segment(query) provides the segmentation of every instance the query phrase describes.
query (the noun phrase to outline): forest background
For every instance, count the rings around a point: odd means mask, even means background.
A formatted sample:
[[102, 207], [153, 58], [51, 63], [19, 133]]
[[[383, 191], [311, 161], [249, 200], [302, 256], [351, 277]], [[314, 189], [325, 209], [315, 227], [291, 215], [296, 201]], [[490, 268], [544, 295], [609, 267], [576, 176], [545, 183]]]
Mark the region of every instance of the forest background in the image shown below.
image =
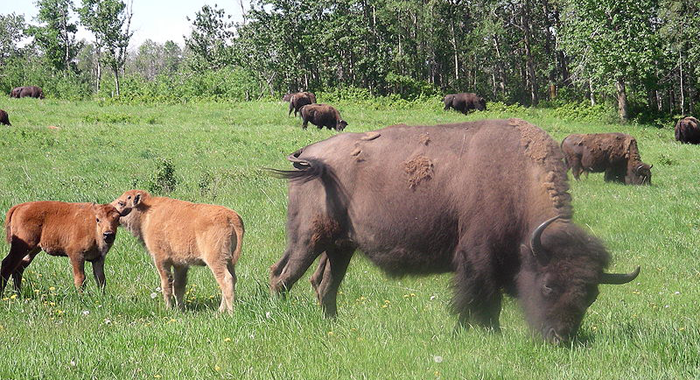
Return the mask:
[[[199, 100], [236, 101], [278, 97], [289, 91], [307, 90], [334, 94], [326, 98], [370, 99], [401, 104], [454, 92], [476, 92], [491, 102], [546, 107], [567, 107], [572, 111], [665, 126], [679, 116], [694, 113], [700, 99], [700, 43], [700, 4], [693, 0], [445, 0], [416, 1], [394, 0], [253, 0], [245, 7], [241, 1], [227, 6], [244, 8], [242, 22], [233, 22], [224, 7], [206, 5], [189, 18], [192, 31], [182, 47], [172, 40], [161, 44], [147, 39], [139, 46], [131, 46], [133, 4], [119, 0], [37, 0], [38, 16], [28, 21], [20, 14], [0, 14], [0, 92], [8, 93], [14, 86], [41, 85], [47, 97], [72, 100], [96, 98], [125, 103], [156, 102], [178, 103]], [[75, 38], [78, 25], [86, 28], [94, 37], [86, 41]]]

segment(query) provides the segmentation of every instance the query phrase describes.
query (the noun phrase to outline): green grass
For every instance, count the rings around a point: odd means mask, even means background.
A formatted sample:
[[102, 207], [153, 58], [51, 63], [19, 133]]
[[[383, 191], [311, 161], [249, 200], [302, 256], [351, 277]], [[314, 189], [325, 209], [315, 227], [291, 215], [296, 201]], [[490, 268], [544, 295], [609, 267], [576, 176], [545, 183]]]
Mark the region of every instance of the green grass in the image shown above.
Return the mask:
[[[156, 187], [165, 162], [171, 162], [176, 186], [170, 196], [191, 201], [221, 204], [240, 212], [247, 228], [239, 268], [236, 311], [232, 316], [216, 314], [221, 293], [207, 268], [194, 268], [190, 273], [187, 312], [166, 310], [158, 288], [159, 278], [144, 248], [123, 229], [106, 260], [107, 294], [97, 292], [91, 273], [84, 294], [74, 291], [69, 261], [41, 253], [27, 271], [22, 295], [16, 296], [8, 287], [0, 303], [0, 379], [153, 378], [360, 379], [700, 379], [700, 147], [676, 144], [672, 129], [573, 122], [555, 119], [548, 110], [527, 110], [520, 114], [475, 113], [467, 117], [455, 112], [442, 112], [440, 104], [418, 106], [408, 111], [339, 103], [338, 107], [349, 124], [347, 131], [365, 131], [397, 123], [432, 124], [490, 117], [521, 117], [547, 130], [558, 141], [570, 133], [624, 131], [637, 137], [643, 161], [654, 164], [652, 187], [638, 187], [604, 183], [601, 173], [571, 184], [576, 221], [606, 242], [613, 258], [612, 271], [628, 271], [641, 264], [643, 273], [632, 283], [622, 286], [602, 286], [599, 298], [589, 310], [576, 342], [570, 348], [553, 347], [531, 336], [515, 300], [506, 300], [501, 318], [502, 333], [496, 334], [478, 329], [453, 333], [456, 318], [448, 312], [449, 275], [390, 280], [357, 254], [340, 291], [338, 320], [323, 319], [305, 275], [284, 301], [268, 295], [268, 267], [283, 255], [287, 184], [266, 175], [262, 167], [289, 168], [285, 156], [299, 148], [336, 134], [327, 130], [300, 130], [300, 120], [286, 116], [287, 104], [271, 102], [131, 106], [29, 99], [0, 99], [0, 108], [7, 110], [14, 127], [0, 127], [0, 216], [16, 203], [37, 200], [109, 202], [127, 189]], [[0, 251], [9, 251], [3, 238]]]

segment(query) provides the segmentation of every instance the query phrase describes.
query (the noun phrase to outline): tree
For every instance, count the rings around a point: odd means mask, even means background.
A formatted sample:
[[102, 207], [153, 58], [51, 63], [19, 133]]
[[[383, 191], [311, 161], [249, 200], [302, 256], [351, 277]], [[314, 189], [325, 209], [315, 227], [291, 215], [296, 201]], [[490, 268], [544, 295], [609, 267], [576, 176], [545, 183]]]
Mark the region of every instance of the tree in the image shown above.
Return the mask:
[[36, 20], [44, 25], [37, 26], [30, 26], [27, 31], [29, 35], [33, 36], [36, 43], [43, 52], [46, 58], [56, 70], [66, 72], [73, 65], [78, 52], [82, 46], [81, 42], [76, 41], [77, 24], [70, 22], [70, 11], [73, 7], [72, 0], [37, 0], [36, 4], [39, 10]]
[[[113, 71], [115, 82], [116, 95], [120, 96], [120, 72], [123, 68], [126, 61], [128, 45], [133, 33], [130, 29], [130, 24], [132, 16], [133, 0], [128, 7], [122, 0], [83, 0], [82, 5], [78, 10], [82, 24], [94, 34], [96, 48], [99, 56], [98, 61], [103, 63]], [[101, 71], [98, 65], [98, 92], [101, 78]]]
[[194, 20], [187, 17], [187, 21], [192, 21], [192, 32], [190, 37], [185, 39], [185, 46], [193, 53], [193, 60], [190, 61], [190, 65], [195, 69], [211, 69], [215, 70], [223, 67], [231, 62], [231, 55], [230, 40], [234, 34], [231, 28], [234, 24], [228, 20], [232, 17], [225, 14], [225, 11], [214, 6], [204, 5], [200, 11], [196, 12]]

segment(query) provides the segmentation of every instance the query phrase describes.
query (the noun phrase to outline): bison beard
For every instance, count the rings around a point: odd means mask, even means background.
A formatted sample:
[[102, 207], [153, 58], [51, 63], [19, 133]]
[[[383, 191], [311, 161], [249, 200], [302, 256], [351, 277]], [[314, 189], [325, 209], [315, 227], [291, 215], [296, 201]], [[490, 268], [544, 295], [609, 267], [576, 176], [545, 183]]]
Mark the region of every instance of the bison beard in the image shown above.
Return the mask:
[[[597, 295], [599, 284], [630, 282], [638, 273], [626, 275], [604, 274], [610, 258], [602, 244], [571, 222], [571, 208], [565, 169], [559, 147], [544, 131], [520, 119], [484, 121], [427, 127], [392, 126], [376, 132], [342, 134], [304, 148], [287, 157], [297, 170], [273, 172], [289, 181], [289, 203], [287, 226], [287, 247], [282, 258], [271, 267], [270, 286], [274, 294], [287, 292], [319, 255], [321, 260], [310, 281], [327, 316], [334, 316], [337, 312], [336, 295], [354, 252], [357, 248], [390, 276], [454, 272], [454, 291], [453, 306], [462, 326], [477, 325], [498, 330], [502, 293], [518, 297], [531, 327], [551, 342], [567, 341], [575, 335], [586, 311]], [[418, 181], [412, 164], [418, 157], [430, 171]]]

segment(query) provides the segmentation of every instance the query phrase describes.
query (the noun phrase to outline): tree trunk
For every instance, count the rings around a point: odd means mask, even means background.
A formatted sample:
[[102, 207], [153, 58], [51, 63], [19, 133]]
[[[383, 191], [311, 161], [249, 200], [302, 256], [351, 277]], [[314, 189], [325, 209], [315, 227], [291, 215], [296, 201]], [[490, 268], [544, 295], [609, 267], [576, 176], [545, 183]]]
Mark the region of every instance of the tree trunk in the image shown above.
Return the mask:
[[685, 116], [685, 98], [684, 79], [682, 53], [679, 49], [679, 65], [680, 87], [680, 100], [681, 114]]
[[530, 22], [528, 10], [530, 6], [529, 1], [524, 1], [521, 11], [521, 24], [523, 28], [524, 40], [524, 45], [526, 57], [527, 75], [532, 106], [536, 106], [538, 103], [538, 92], [537, 94], [538, 87], [534, 64], [534, 60], [532, 50], [532, 46], [530, 27]]
[[626, 96], [625, 83], [623, 78], [618, 78], [616, 82], [617, 95], [618, 103], [618, 112], [621, 122], [627, 122], [629, 117], [628, 114], [628, 108]]
[[119, 73], [117, 68], [113, 68], [114, 70], [115, 86], [116, 94], [117, 98], [120, 94], [120, 88]]
[[589, 95], [591, 106], [595, 106], [595, 97], [594, 93], [593, 88], [592, 78], [589, 78], [588, 82], [589, 88]]

